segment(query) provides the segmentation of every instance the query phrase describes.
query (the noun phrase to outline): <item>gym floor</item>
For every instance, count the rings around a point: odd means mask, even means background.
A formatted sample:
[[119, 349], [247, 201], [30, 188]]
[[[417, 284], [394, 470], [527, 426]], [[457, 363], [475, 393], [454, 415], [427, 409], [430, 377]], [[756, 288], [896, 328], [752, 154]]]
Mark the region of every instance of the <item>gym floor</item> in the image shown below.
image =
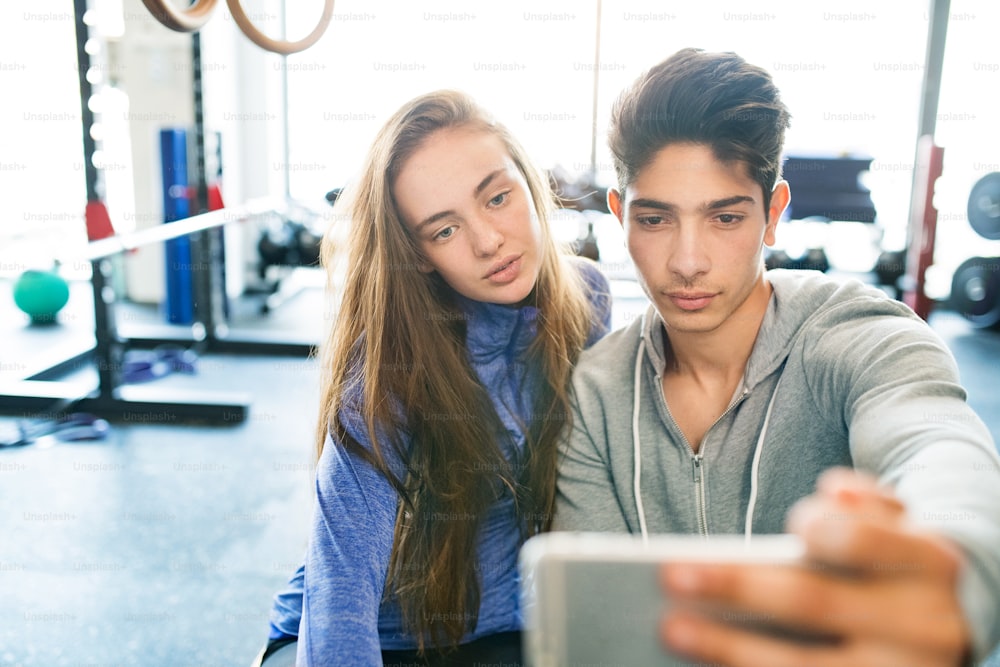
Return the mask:
[[[315, 359], [207, 354], [199, 358], [196, 376], [170, 375], [155, 382], [165, 388], [249, 393], [253, 404], [244, 423], [214, 426], [115, 421], [107, 441], [71, 444], [44, 439], [33, 445], [0, 452], [0, 496], [6, 519], [0, 554], [0, 666], [247, 666], [265, 641], [270, 598], [300, 562], [307, 538], [311, 500], [312, 442], [319, 374]], [[74, 296], [56, 328], [29, 327], [8, 296], [9, 284], [0, 282], [0, 379], [21, 371], [46, 352], [77, 341], [88, 343], [91, 329], [86, 286], [74, 285]], [[930, 322], [954, 352], [972, 403], [1000, 442], [1000, 401], [995, 370], [1000, 354], [1000, 332], [973, 329], [960, 316], [939, 309]], [[274, 312], [249, 326], [318, 336], [322, 298], [318, 290], [305, 291]], [[620, 282], [614, 320], [618, 327], [642, 308], [642, 295]], [[125, 323], [158, 317], [154, 311], [123, 307]], [[94, 376], [89, 364], [70, 372], [83, 381]], [[0, 426], [12, 426], [14, 418], [0, 416]]]

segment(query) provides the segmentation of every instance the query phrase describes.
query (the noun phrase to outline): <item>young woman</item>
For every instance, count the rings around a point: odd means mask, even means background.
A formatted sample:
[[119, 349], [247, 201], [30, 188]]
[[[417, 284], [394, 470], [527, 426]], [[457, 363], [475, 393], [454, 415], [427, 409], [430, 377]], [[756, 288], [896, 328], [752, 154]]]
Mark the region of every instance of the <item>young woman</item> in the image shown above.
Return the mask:
[[[546, 215], [551, 203], [550, 187], [509, 132], [463, 94], [443, 90], [414, 99], [399, 110], [378, 133], [356, 186], [340, 198], [351, 224], [338, 315], [323, 352], [324, 382], [318, 432], [317, 505], [305, 566], [276, 599], [272, 615], [271, 649], [296, 638], [298, 665], [467, 664], [481, 662], [519, 663], [521, 618], [516, 559], [525, 537], [548, 528], [552, 515], [558, 439], [569, 414], [567, 391], [571, 368], [581, 350], [606, 332], [610, 321], [609, 285], [593, 264], [562, 252], [551, 236]], [[332, 246], [326, 245], [323, 260], [332, 273]]]

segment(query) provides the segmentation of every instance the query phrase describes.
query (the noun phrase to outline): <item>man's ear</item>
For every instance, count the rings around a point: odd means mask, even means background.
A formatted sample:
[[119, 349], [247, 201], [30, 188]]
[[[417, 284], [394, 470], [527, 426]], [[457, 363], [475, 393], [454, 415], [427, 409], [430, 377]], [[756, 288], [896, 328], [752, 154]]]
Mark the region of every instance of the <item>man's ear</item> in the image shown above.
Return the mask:
[[624, 205], [622, 199], [621, 194], [617, 189], [609, 188], [607, 194], [607, 201], [609, 209], [619, 221], [620, 225], [624, 226], [623, 212], [624, 214]]
[[790, 201], [790, 189], [787, 181], [782, 180], [775, 184], [772, 190], [770, 203], [768, 213], [768, 220], [765, 232], [764, 241], [767, 246], [773, 246], [776, 240], [775, 232], [777, 224], [781, 218]]

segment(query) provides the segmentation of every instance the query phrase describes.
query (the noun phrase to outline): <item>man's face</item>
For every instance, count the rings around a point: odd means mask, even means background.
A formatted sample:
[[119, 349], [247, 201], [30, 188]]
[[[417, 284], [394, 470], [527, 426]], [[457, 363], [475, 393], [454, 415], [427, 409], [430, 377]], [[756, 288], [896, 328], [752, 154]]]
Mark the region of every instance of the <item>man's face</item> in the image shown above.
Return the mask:
[[668, 332], [707, 333], [738, 317], [740, 308], [755, 290], [767, 290], [763, 278], [763, 244], [773, 245], [775, 226], [788, 201], [788, 186], [782, 181], [773, 191], [768, 216], [765, 212], [761, 187], [749, 177], [743, 162], [721, 163], [706, 144], [670, 144], [659, 150], [624, 193], [609, 192], [609, 204], [623, 226], [628, 250], [638, 270], [640, 282], [666, 324]]

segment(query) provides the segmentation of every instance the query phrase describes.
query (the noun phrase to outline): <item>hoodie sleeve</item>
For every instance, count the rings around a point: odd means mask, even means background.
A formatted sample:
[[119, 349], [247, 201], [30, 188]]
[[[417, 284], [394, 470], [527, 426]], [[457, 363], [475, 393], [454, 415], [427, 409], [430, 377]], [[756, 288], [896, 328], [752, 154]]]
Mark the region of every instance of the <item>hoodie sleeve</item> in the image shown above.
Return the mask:
[[825, 414], [842, 415], [840, 427], [848, 430], [854, 467], [871, 472], [893, 488], [906, 507], [910, 519], [951, 539], [962, 549], [966, 558], [957, 593], [972, 631], [976, 657], [981, 660], [1000, 639], [1000, 459], [987, 428], [966, 402], [966, 392], [959, 383], [957, 366], [945, 343], [922, 321], [894, 301], [859, 321], [854, 307], [837, 308], [820, 325], [813, 353], [816, 372], [809, 385]]
[[[593, 348], [584, 352], [573, 374], [571, 398], [571, 425], [564, 434], [558, 464], [556, 505], [553, 529], [571, 531], [630, 532], [627, 513], [623, 511], [614, 477], [610, 453], [610, 439], [616, 434], [621, 439], [621, 432], [612, 435], [610, 427], [617, 423], [610, 411], [631, 410], [633, 397], [630, 385], [620, 376], [623, 365], [616, 355], [635, 354], [636, 346], [622, 345], [623, 329], [612, 333]], [[629, 331], [628, 338], [638, 340], [633, 331]], [[628, 498], [632, 494], [620, 494]], [[605, 391], [609, 386], [613, 391]]]
[[[629, 532], [629, 527], [622, 511], [610, 471], [610, 463], [602, 453], [607, 451], [607, 445], [600, 436], [604, 429], [589, 428], [577, 404], [573, 405], [573, 425], [564, 442], [558, 468], [558, 478], [555, 517], [552, 530], [610, 532]], [[595, 412], [589, 412], [590, 419], [600, 419], [600, 415]]]
[[[398, 496], [388, 480], [368, 463], [348, 452], [329, 435], [317, 468], [316, 487], [317, 501], [305, 566], [301, 632], [298, 643], [297, 664], [301, 666], [322, 665], [382, 666], [378, 627], [379, 615], [392, 544]], [[371, 446], [359, 414], [345, 410], [341, 416], [346, 429], [362, 446]]]
[[302, 610], [302, 603], [304, 579], [304, 565], [300, 565], [283, 589], [275, 595], [269, 617], [270, 628], [268, 640], [293, 639], [298, 636]]

